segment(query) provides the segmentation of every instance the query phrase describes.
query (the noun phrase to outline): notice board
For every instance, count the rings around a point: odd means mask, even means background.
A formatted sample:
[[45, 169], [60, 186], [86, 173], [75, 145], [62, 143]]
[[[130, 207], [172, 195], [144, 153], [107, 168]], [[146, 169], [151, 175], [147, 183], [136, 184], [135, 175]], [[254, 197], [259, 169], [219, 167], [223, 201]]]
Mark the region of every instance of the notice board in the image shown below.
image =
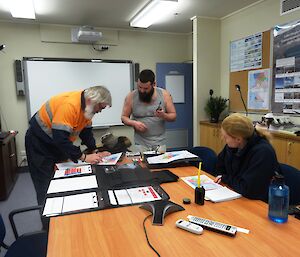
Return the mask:
[[[230, 72], [230, 80], [229, 91], [230, 107], [230, 111], [234, 112], [243, 111], [244, 111], [243, 103], [242, 102], [240, 98], [240, 94], [236, 89], [235, 85], [240, 85], [241, 90], [243, 98], [244, 98], [246, 106], [247, 106], [248, 91], [248, 72], [251, 70], [265, 69], [270, 68], [270, 39], [271, 31], [269, 30], [262, 33], [262, 55], [261, 66], [260, 68], [246, 69], [243, 70]], [[260, 111], [256, 110], [252, 110], [250, 109], [247, 111], [266, 112], [261, 110]]]

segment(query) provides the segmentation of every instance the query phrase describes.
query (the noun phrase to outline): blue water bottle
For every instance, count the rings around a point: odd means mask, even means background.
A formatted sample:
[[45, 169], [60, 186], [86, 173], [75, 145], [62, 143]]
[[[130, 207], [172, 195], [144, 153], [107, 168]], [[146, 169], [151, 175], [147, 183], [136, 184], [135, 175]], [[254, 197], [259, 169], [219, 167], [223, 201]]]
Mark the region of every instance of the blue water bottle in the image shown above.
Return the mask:
[[278, 223], [282, 223], [287, 222], [288, 218], [289, 198], [289, 188], [284, 182], [284, 178], [281, 174], [276, 174], [273, 179], [269, 187], [269, 197], [268, 195], [269, 210], [268, 215], [269, 219], [273, 221]]

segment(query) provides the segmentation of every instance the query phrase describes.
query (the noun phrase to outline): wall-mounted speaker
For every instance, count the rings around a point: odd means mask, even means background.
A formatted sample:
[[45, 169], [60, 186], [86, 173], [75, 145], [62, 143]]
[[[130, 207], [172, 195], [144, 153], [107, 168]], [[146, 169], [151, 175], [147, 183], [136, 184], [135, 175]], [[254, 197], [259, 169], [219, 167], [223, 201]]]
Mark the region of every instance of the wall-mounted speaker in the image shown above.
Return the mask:
[[140, 71], [140, 64], [138, 63], [134, 63], [134, 79], [136, 83], [138, 80], [139, 75]]
[[25, 86], [23, 70], [23, 65], [21, 60], [15, 60], [15, 71], [16, 85], [16, 89], [17, 95], [22, 96], [26, 95], [25, 94]]

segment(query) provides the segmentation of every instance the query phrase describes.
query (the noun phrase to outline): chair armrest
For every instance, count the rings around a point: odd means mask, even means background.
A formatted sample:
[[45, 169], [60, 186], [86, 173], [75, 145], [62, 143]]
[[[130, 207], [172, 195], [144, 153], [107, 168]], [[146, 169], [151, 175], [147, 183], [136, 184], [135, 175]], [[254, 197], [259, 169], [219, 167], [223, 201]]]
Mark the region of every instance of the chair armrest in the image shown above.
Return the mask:
[[14, 210], [9, 213], [9, 219], [14, 235], [16, 239], [18, 239], [20, 235], [18, 234], [14, 220], [14, 216], [18, 214], [35, 210], [39, 210], [41, 211], [43, 207], [43, 205], [36, 205], [38, 206], [34, 206], [22, 208]]

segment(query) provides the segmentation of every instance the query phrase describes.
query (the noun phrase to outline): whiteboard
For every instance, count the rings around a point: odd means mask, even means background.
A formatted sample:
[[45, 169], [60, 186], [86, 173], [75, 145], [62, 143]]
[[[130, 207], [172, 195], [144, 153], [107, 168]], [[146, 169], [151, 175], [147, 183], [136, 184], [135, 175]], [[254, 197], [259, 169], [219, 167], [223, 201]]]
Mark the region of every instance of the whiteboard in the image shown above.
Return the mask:
[[30, 119], [50, 97], [63, 92], [82, 90], [92, 86], [102, 85], [106, 87], [110, 90], [112, 97], [112, 107], [102, 110], [102, 112], [95, 115], [93, 119], [93, 127], [104, 127], [116, 125], [122, 125], [121, 118], [121, 114], [124, 100], [126, 96], [133, 88], [133, 70], [131, 61], [112, 61], [76, 59], [64, 59], [30, 58], [28, 57], [23, 59], [24, 69], [26, 97], [28, 118]]

